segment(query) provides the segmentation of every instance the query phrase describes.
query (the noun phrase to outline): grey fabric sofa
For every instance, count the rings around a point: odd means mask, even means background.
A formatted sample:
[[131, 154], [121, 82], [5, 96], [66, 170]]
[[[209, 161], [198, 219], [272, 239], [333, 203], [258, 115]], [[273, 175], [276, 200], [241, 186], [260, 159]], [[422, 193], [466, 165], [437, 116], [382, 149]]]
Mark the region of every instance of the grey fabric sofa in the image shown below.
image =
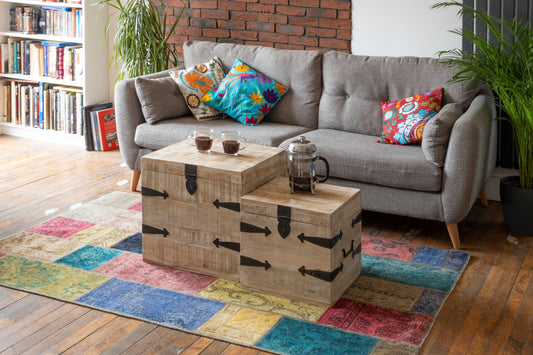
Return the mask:
[[[207, 62], [216, 55], [220, 58], [227, 73], [237, 57], [265, 75], [288, 86], [290, 90], [257, 127], [246, 126], [231, 119], [208, 121], [198, 121], [190, 114], [177, 88], [173, 93], [167, 81], [168, 73], [163, 72], [139, 78], [120, 81], [115, 88], [115, 101], [118, 136], [121, 152], [126, 163], [133, 172], [132, 190], [136, 189], [140, 174], [141, 156], [186, 138], [191, 131], [200, 126], [208, 126], [218, 132], [229, 129], [240, 130], [251, 143], [285, 147], [296, 137], [303, 134], [318, 147], [320, 155], [328, 159], [331, 169], [329, 183], [355, 187], [361, 189], [363, 209], [445, 222], [454, 247], [461, 248], [457, 225], [468, 213], [479, 195], [485, 204], [484, 186], [491, 177], [495, 164], [496, 151], [495, 109], [493, 96], [490, 90], [480, 85], [445, 85], [452, 72], [435, 58], [399, 57], [369, 57], [336, 52], [281, 50], [264, 47], [190, 41], [184, 44], [184, 67]], [[454, 124], [450, 134], [444, 161], [441, 167], [427, 160], [420, 144], [402, 146], [378, 143], [377, 138], [382, 132], [382, 116], [380, 102], [388, 100], [396, 100], [430, 91], [439, 87], [446, 87], [442, 104], [458, 103], [464, 112]], [[160, 94], [147, 99], [139, 89], [142, 83], [159, 81], [167, 83], [168, 90], [159, 90]], [[170, 117], [153, 124], [145, 121], [151, 110], [168, 112], [159, 113]]]

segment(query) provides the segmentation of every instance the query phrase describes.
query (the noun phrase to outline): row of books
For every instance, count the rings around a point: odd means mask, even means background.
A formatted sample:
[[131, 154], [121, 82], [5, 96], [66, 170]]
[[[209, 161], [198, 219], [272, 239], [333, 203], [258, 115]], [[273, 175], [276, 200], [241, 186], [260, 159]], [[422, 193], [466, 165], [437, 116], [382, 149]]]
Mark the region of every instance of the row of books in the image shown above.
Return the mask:
[[24, 127], [31, 127], [46, 130], [53, 130], [73, 134], [84, 135], [82, 114], [83, 102], [83, 94], [81, 90], [71, 87], [53, 85], [41, 82], [39, 83], [12, 81], [6, 81], [7, 85], [0, 85], [1, 94], [0, 96], [2, 111], [1, 121], [10, 122], [16, 125]]
[[83, 80], [83, 49], [81, 45], [72, 43], [65, 43], [38, 41], [8, 37], [8, 43], [0, 44], [0, 56], [1, 60], [0, 73], [20, 74], [53, 78], [54, 79], [62, 79], [70, 81], [79, 81]]
[[18, 6], [10, 9], [10, 31], [29, 33], [45, 34], [45, 35], [69, 37], [82, 38], [83, 20], [82, 9], [70, 8], [66, 8], [44, 5], [40, 7]]

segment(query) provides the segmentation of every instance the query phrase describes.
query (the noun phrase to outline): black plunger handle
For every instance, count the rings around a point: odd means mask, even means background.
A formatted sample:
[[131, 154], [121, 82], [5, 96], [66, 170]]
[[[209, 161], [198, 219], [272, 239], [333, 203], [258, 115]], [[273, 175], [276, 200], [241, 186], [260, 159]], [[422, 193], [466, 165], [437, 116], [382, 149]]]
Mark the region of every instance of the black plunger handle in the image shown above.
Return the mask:
[[320, 183], [322, 183], [326, 181], [329, 177], [329, 165], [328, 161], [324, 158], [320, 156], [317, 157], [318, 160], [322, 160], [325, 164], [326, 168], [326, 175], [323, 177], [319, 178], [317, 182]]

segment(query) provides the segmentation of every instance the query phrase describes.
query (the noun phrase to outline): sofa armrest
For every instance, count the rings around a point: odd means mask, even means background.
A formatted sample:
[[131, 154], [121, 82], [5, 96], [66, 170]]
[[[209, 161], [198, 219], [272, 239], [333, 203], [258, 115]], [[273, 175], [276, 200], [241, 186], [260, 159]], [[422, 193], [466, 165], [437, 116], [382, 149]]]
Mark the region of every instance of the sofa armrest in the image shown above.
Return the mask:
[[494, 98], [490, 90], [483, 88], [466, 111], [456, 122], [451, 133], [443, 171], [442, 192], [442, 201], [445, 223], [457, 223], [466, 217], [476, 199], [492, 174], [495, 164], [496, 140], [495, 107]]
[[[141, 104], [137, 95], [135, 87], [135, 78], [122, 80], [116, 83], [114, 91], [115, 110], [117, 129], [117, 133], [121, 154], [126, 164], [131, 170], [140, 171], [140, 159], [143, 154], [143, 148], [135, 143], [135, 135], [137, 126], [146, 122], [141, 108]], [[167, 76], [169, 71], [174, 70], [181, 69], [182, 65], [180, 67], [152, 74], [141, 76], [144, 78], [159, 78]]]

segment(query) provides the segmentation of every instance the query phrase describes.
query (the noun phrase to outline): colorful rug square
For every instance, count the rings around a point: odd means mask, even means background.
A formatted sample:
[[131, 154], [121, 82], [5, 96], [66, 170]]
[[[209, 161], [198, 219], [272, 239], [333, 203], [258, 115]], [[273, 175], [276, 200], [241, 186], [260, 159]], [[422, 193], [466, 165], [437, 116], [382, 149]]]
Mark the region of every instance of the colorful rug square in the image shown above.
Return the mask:
[[440, 311], [468, 263], [470, 255], [461, 251], [437, 249], [378, 237], [362, 236], [361, 274], [334, 306], [329, 307], [244, 289], [238, 282], [147, 263], [142, 259], [142, 204], [140, 194], [113, 192], [34, 227], [0, 241], [0, 285], [31, 292], [197, 334], [281, 354], [417, 354]]

